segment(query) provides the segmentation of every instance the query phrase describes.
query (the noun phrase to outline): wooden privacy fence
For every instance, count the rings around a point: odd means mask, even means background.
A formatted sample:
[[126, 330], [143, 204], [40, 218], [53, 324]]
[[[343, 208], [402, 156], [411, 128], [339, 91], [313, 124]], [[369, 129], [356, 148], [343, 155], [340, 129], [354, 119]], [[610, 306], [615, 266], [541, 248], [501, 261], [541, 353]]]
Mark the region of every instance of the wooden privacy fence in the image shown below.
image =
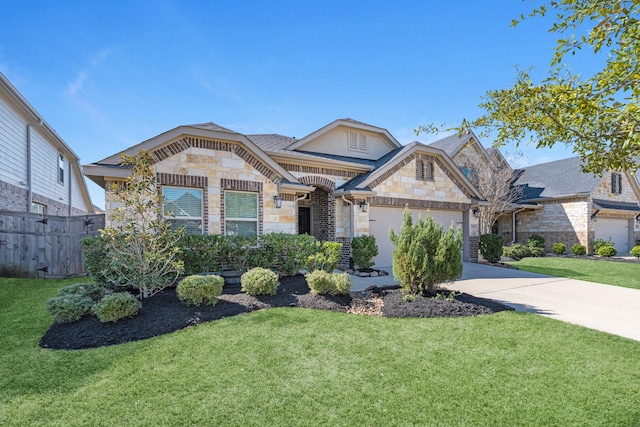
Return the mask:
[[6, 211], [0, 210], [0, 277], [42, 278], [57, 278], [81, 276], [86, 274], [81, 241], [85, 237], [99, 234], [99, 229], [104, 228], [105, 220], [104, 214], [67, 217]]

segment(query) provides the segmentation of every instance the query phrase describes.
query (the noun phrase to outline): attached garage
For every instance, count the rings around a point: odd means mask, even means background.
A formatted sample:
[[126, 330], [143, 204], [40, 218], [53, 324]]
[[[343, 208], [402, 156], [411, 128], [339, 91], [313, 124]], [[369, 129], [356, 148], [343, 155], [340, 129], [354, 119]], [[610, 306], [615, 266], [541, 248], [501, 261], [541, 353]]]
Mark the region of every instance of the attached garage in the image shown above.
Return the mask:
[[625, 219], [597, 217], [597, 221], [595, 224], [595, 238], [598, 239], [608, 240], [612, 241], [617, 252], [629, 252], [629, 220]]
[[[392, 254], [394, 246], [389, 237], [389, 231], [391, 227], [397, 233], [400, 231], [403, 221], [404, 208], [394, 207], [384, 207], [372, 206], [370, 209], [370, 234], [375, 236], [379, 250], [379, 254], [374, 260], [377, 267], [388, 267], [392, 265]], [[413, 221], [417, 221], [419, 215], [423, 218], [429, 215], [448, 229], [451, 225], [463, 227], [463, 212], [458, 211], [438, 210], [431, 210], [411, 209]]]

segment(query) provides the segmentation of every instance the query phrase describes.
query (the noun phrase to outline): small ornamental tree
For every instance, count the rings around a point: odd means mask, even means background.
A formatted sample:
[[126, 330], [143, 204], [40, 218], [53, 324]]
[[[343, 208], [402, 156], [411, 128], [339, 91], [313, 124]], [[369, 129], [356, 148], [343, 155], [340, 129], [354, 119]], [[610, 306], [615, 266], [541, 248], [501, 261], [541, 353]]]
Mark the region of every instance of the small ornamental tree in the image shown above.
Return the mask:
[[112, 253], [109, 262], [111, 271], [119, 275], [117, 282], [124, 286], [132, 286], [138, 289], [141, 298], [148, 298], [170, 285], [183, 270], [183, 262], [177, 259], [180, 251], [177, 243], [185, 230], [172, 231], [169, 223], [164, 217], [162, 211], [163, 197], [156, 183], [155, 175], [152, 167], [153, 157], [147, 151], [140, 151], [137, 156], [123, 155], [123, 165], [131, 167], [132, 171], [124, 186], [113, 185], [111, 189], [121, 202], [121, 206], [115, 209], [111, 219], [113, 225], [102, 231], [102, 235], [109, 243]]
[[460, 232], [451, 227], [447, 231], [429, 215], [423, 221], [421, 217], [414, 225], [408, 207], [404, 213], [403, 226], [397, 235], [391, 228], [389, 236], [395, 246], [392, 257], [394, 278], [399, 281], [404, 294], [413, 294], [432, 295], [438, 284], [452, 281], [461, 275], [463, 269], [461, 252], [462, 244], [462, 238]]

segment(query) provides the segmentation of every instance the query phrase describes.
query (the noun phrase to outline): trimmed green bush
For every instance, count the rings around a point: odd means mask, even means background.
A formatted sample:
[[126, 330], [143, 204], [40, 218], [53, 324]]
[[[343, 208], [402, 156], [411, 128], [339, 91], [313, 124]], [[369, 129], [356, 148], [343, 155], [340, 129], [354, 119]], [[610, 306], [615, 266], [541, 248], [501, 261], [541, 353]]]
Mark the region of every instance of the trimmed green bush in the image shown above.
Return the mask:
[[503, 248], [504, 256], [511, 258], [515, 260], [519, 260], [523, 258], [531, 256], [531, 251], [530, 247], [520, 244], [514, 244]]
[[353, 262], [360, 268], [364, 269], [372, 267], [374, 264], [373, 258], [378, 255], [379, 251], [376, 242], [375, 236], [369, 235], [362, 235], [353, 238], [351, 243]]
[[485, 234], [480, 236], [479, 247], [480, 252], [485, 260], [492, 263], [498, 262], [503, 254], [503, 244], [504, 242], [502, 236], [495, 234]]
[[221, 295], [224, 283], [224, 278], [214, 275], [190, 275], [181, 280], [177, 286], [176, 291], [179, 299], [185, 304], [199, 306], [203, 304], [210, 305], [216, 305], [218, 301], [217, 297]]
[[594, 241], [593, 246], [593, 252], [599, 254], [599, 252], [600, 248], [605, 247], [613, 247], [614, 245], [612, 241], [608, 240], [600, 239], [598, 239]]
[[545, 243], [545, 239], [541, 236], [537, 234], [532, 234], [528, 239], [528, 245], [531, 249], [533, 247], [544, 248]]
[[400, 282], [403, 293], [420, 294], [433, 294], [436, 286], [441, 283], [453, 281], [461, 275], [463, 266], [461, 257], [462, 239], [461, 232], [452, 226], [447, 231], [429, 215], [423, 220], [420, 217], [414, 225], [410, 211], [407, 207], [404, 212], [403, 224], [398, 234], [390, 229], [389, 236], [395, 246], [392, 256], [394, 278]]
[[206, 235], [186, 234], [180, 238], [177, 244], [181, 249], [179, 257], [184, 263], [184, 274], [188, 276], [201, 273], [219, 271], [222, 258], [223, 247], [226, 236], [222, 235]]
[[635, 246], [630, 250], [630, 254], [633, 256], [640, 258], [640, 246]]
[[544, 247], [532, 246], [533, 247], [529, 247], [530, 255], [532, 257], [544, 257], [546, 254], [545, 248]]
[[567, 249], [566, 244], [557, 242], [552, 244], [552, 252], [556, 254], [560, 255], [565, 253]]
[[331, 272], [337, 268], [340, 257], [342, 243], [326, 241], [324, 242], [315, 242], [315, 249], [312, 255], [308, 257], [307, 269], [312, 271], [320, 269], [329, 272]]
[[95, 236], [87, 237], [82, 240], [83, 253], [88, 274], [96, 282], [113, 291], [132, 290], [137, 288], [128, 283], [122, 283], [122, 277], [132, 277], [132, 266], [124, 265], [118, 265], [117, 261], [119, 256], [113, 247], [112, 242], [118, 239], [124, 239], [124, 235], [113, 235], [110, 239], [104, 236]]
[[334, 284], [335, 289], [333, 293], [335, 295], [343, 295], [349, 293], [352, 285], [352, 280], [349, 274], [345, 273], [332, 273], [332, 280]]
[[311, 291], [315, 295], [323, 295], [327, 294], [336, 295], [345, 294], [349, 292], [352, 282], [351, 277], [346, 273], [330, 273], [323, 270], [315, 270], [306, 274], [305, 278]]
[[305, 234], [299, 235], [295, 235], [283, 233], [270, 233], [262, 236], [262, 244], [265, 251], [274, 257], [274, 267], [281, 275], [290, 276], [297, 274], [299, 270], [304, 268], [308, 263], [309, 257], [315, 252], [317, 240], [312, 236]]
[[117, 292], [106, 296], [99, 302], [93, 306], [92, 311], [102, 323], [115, 322], [124, 318], [132, 317], [136, 315], [142, 306], [142, 304], [138, 298], [128, 292]]
[[55, 317], [55, 320], [59, 323], [69, 323], [74, 322], [90, 312], [94, 302], [91, 298], [85, 295], [75, 294], [67, 294], [65, 295], [59, 295], [46, 301], [45, 306], [46, 310]]
[[598, 255], [599, 255], [603, 257], [611, 257], [616, 255], [617, 253], [616, 249], [612, 246], [604, 245], [606, 246], [601, 246], [598, 250]]
[[584, 245], [578, 244], [574, 244], [571, 249], [572, 253], [579, 256], [581, 255], [585, 255], [586, 253], [586, 248]]
[[97, 302], [101, 300], [105, 296], [108, 291], [102, 285], [95, 283], [77, 283], [79, 284], [74, 284], [61, 288], [58, 292], [57, 296], [76, 295], [84, 296], [89, 297], [92, 301]]
[[257, 267], [249, 270], [241, 276], [241, 290], [251, 295], [259, 295], [263, 294], [270, 295], [276, 295], [279, 284], [279, 281], [277, 273], [261, 267]]

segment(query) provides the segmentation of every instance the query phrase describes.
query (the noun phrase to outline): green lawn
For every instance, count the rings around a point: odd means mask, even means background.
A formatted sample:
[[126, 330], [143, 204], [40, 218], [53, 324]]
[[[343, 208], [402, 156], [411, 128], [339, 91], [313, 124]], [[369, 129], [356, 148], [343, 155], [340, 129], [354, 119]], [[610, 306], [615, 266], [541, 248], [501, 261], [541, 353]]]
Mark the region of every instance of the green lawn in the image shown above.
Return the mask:
[[61, 351], [39, 349], [36, 344], [52, 320], [43, 308], [44, 301], [66, 282], [0, 279], [0, 425], [23, 426], [51, 425], [68, 426], [192, 425], [259, 426], [323, 425], [332, 426], [383, 426], [436, 425], [457, 426], [573, 425], [640, 426], [640, 343], [531, 314], [511, 312], [473, 318], [435, 319], [393, 319], [289, 308], [262, 311], [205, 324], [153, 339], [95, 350]]
[[640, 263], [617, 262], [604, 260], [556, 257], [533, 257], [510, 263], [510, 264], [521, 270], [538, 273], [612, 285], [636, 289], [640, 289]]

